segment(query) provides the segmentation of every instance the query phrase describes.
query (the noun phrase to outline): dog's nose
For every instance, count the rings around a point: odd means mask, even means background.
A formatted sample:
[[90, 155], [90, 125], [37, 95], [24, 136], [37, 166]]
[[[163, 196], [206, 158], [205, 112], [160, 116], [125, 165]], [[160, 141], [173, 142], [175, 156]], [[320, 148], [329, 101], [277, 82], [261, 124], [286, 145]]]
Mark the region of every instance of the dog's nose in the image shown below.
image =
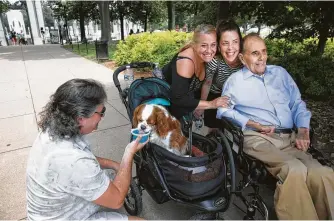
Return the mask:
[[145, 130], [146, 128], [146, 126], [144, 125], [142, 125], [140, 126], [141, 130]]

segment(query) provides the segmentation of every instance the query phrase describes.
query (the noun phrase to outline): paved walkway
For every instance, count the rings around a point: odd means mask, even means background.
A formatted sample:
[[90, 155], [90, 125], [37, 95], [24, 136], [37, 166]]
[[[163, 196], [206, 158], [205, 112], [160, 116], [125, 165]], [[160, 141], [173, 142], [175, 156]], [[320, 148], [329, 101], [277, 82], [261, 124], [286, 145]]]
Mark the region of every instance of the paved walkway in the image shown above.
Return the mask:
[[[106, 116], [99, 126], [99, 130], [89, 135], [92, 146], [93, 152], [98, 156], [120, 160], [124, 149], [129, 139], [130, 122], [127, 118], [126, 111], [118, 96], [118, 92], [112, 81], [112, 71], [103, 66], [78, 56], [55, 45], [48, 45], [44, 46], [24, 46], [0, 47], [0, 190], [0, 220], [9, 219], [26, 219], [25, 174], [28, 153], [37, 133], [38, 114], [56, 88], [66, 81], [73, 78], [93, 78], [105, 84], [108, 94], [107, 111]], [[147, 219], [188, 219], [195, 211], [170, 201], [161, 205], [156, 204], [144, 190], [143, 195], [144, 208], [141, 216]], [[230, 208], [226, 214], [229, 219], [242, 219], [243, 215], [240, 211]]]

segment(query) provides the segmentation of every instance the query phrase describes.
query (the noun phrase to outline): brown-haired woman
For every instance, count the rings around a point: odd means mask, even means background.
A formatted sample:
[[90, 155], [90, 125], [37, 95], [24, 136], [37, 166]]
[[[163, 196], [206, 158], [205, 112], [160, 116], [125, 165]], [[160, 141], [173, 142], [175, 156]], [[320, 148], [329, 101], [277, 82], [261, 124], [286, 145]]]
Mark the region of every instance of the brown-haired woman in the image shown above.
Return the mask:
[[[206, 66], [206, 72], [207, 76], [202, 88], [201, 97], [202, 100], [213, 100], [221, 96], [222, 90], [223, 85], [229, 76], [233, 73], [241, 69], [243, 66], [238, 57], [241, 49], [242, 38], [239, 26], [232, 20], [223, 20], [218, 22], [216, 30], [217, 32], [218, 48], [218, 52], [216, 56]], [[220, 124], [216, 117], [217, 112], [216, 108], [212, 110], [202, 110], [196, 111], [196, 117], [204, 113], [204, 125], [210, 128], [210, 130], [215, 128], [219, 128]]]
[[188, 114], [196, 109], [216, 109], [219, 107], [227, 107], [228, 99], [220, 97], [211, 101], [200, 100], [200, 89], [206, 77], [205, 68], [205, 64], [212, 60], [216, 53], [217, 45], [215, 28], [211, 25], [199, 25], [194, 32], [192, 42], [184, 46], [162, 70], [166, 80], [171, 86], [171, 114], [178, 118]]

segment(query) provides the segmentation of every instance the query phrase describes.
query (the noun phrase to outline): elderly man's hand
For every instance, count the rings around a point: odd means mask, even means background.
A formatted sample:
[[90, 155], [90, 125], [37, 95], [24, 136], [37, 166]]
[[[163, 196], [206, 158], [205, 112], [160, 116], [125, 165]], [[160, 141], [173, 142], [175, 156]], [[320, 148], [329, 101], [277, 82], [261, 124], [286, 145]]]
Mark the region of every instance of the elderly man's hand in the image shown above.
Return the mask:
[[298, 128], [298, 132], [296, 136], [296, 148], [297, 148], [306, 152], [308, 149], [310, 144], [309, 129], [307, 128]]
[[261, 124], [260, 131], [262, 134], [270, 135], [274, 133], [275, 129], [275, 127], [273, 126], [266, 126], [262, 125]]

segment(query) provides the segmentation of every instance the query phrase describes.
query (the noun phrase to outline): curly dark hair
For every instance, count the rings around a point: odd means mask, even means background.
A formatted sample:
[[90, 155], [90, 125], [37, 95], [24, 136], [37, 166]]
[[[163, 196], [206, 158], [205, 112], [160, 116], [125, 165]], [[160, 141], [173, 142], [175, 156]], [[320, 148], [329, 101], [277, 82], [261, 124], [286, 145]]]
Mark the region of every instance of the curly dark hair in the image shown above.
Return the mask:
[[48, 131], [49, 135], [54, 139], [70, 139], [81, 135], [80, 132], [80, 127], [77, 120], [78, 117], [90, 117], [95, 112], [98, 105], [102, 104], [106, 101], [107, 97], [105, 90], [102, 84], [92, 79], [71, 79], [60, 86], [50, 98], [50, 100], [43, 109], [43, 110], [40, 114], [41, 118], [37, 125], [41, 128], [42, 132]]

